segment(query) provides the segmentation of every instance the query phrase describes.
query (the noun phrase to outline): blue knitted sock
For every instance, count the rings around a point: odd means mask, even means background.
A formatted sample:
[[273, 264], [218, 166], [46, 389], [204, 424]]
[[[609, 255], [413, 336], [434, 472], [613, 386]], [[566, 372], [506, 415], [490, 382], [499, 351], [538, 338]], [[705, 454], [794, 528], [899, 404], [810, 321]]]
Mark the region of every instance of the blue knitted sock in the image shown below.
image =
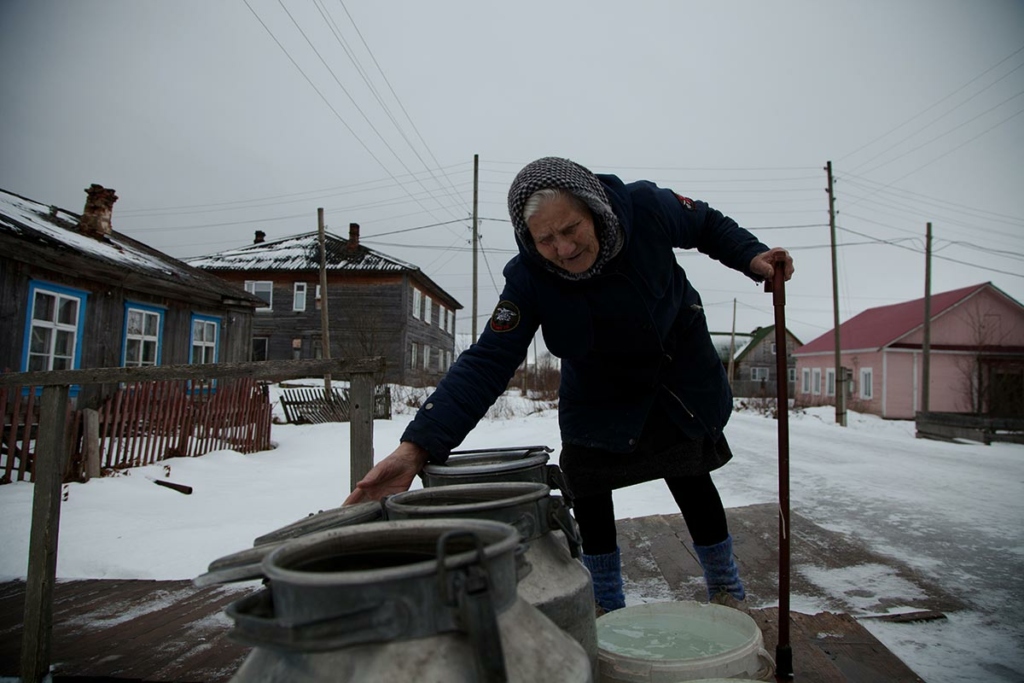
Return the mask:
[[708, 598], [712, 598], [721, 591], [725, 591], [738, 600], [744, 600], [745, 592], [733, 554], [732, 538], [730, 534], [720, 543], [708, 546], [693, 545], [703, 569], [708, 591]]
[[582, 562], [590, 572], [592, 578], [595, 600], [606, 612], [616, 610], [625, 607], [621, 569], [621, 560], [620, 551], [617, 546], [615, 552], [597, 555], [582, 554]]

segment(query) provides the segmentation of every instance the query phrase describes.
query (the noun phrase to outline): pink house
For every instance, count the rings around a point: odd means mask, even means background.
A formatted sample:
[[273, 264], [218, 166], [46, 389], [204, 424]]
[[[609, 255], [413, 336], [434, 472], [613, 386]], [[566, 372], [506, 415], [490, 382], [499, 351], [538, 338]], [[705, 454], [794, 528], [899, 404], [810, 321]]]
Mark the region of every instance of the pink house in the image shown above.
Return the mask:
[[[929, 411], [973, 413], [1004, 417], [1024, 417], [1024, 306], [990, 283], [986, 283], [931, 296]], [[924, 298], [913, 301], [869, 309], [840, 325], [841, 366], [848, 369], [848, 409], [895, 419], [913, 419], [922, 408], [923, 384]], [[797, 383], [794, 399], [798, 405], [835, 404], [834, 333], [830, 331], [795, 350]]]

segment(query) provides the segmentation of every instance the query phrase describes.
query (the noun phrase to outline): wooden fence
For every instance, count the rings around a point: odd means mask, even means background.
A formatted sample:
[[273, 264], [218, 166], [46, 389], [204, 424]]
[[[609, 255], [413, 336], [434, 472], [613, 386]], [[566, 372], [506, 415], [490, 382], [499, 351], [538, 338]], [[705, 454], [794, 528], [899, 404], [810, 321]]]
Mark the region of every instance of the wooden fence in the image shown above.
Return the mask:
[[991, 417], [987, 415], [941, 412], [917, 412], [915, 416], [916, 437], [938, 440], [952, 441], [959, 439], [974, 441], [989, 445], [994, 442], [1024, 443], [1024, 418]]
[[[287, 422], [294, 424], [338, 422], [350, 421], [351, 413], [351, 401], [349, 389], [333, 387], [329, 395], [324, 388], [295, 387], [297, 388], [282, 388], [279, 400]], [[375, 386], [372, 415], [374, 419], [391, 419], [392, 403], [390, 388], [386, 385]]]
[[20, 387], [43, 387], [40, 402], [38, 436], [34, 460], [34, 486], [22, 639], [21, 680], [27, 683], [40, 683], [49, 673], [52, 641], [53, 590], [55, 585], [63, 473], [68, 465], [69, 448], [67, 443], [70, 385], [173, 381], [205, 382], [211, 380], [222, 382], [230, 379], [279, 380], [328, 374], [351, 379], [350, 470], [351, 486], [373, 466], [373, 424], [372, 413], [375, 378], [383, 375], [384, 359], [378, 358], [296, 361], [272, 361], [203, 365], [188, 365], [135, 368], [112, 368], [0, 374], [0, 387], [20, 392]]
[[[215, 383], [211, 380], [134, 382], [121, 387], [99, 409], [95, 434], [86, 429], [86, 411], [73, 409], [69, 401], [67, 408], [67, 466], [61, 478], [65, 481], [82, 481], [102, 471], [147, 465], [169, 457], [199, 456], [216, 450], [230, 449], [245, 453], [267, 450], [270, 444], [271, 407], [266, 386], [247, 377]], [[34, 462], [40, 414], [36, 391], [0, 387], [0, 416], [4, 417], [0, 430], [0, 484], [34, 479]], [[98, 460], [93, 467], [87, 462], [91, 454]]]

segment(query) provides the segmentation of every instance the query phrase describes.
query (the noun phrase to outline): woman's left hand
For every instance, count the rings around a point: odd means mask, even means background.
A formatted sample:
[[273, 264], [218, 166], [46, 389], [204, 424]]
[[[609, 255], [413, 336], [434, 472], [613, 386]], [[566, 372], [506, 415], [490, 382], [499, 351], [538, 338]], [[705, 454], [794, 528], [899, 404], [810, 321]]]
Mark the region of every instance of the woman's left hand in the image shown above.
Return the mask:
[[794, 272], [794, 267], [792, 258], [784, 248], [773, 248], [754, 257], [749, 264], [749, 270], [753, 273], [769, 281], [773, 280], [774, 272], [774, 266], [777, 260], [781, 258], [785, 258], [785, 280], [789, 282]]

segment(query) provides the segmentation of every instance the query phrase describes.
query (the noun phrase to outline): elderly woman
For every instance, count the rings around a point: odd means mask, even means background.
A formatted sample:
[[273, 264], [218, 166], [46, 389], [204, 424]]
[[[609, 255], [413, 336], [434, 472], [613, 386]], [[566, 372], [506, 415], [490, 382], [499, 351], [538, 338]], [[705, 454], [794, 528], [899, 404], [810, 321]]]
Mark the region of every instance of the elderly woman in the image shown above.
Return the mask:
[[770, 249], [719, 211], [646, 181], [627, 183], [612, 175], [597, 175], [567, 159], [548, 157], [532, 162], [520, 171], [510, 187], [508, 205], [520, 253], [504, 268], [505, 288], [480, 340], [462, 354], [404, 432], [399, 447], [360, 481], [346, 504], [407, 490], [417, 472], [428, 462], [443, 463], [506, 388], [539, 327], [549, 350], [562, 360], [559, 417], [562, 445], [559, 462], [575, 500], [575, 515], [582, 538], [584, 563], [592, 574], [597, 606], [606, 611], [624, 607], [612, 490], [655, 479], [664, 479], [683, 516], [705, 575], [709, 599], [734, 606], [746, 596], [734, 559], [725, 513], [710, 473], [732, 458], [723, 431], [732, 409], [732, 396], [724, 369], [711, 341], [699, 295], [676, 260], [673, 248], [696, 249], [757, 281], [772, 277], [774, 262], [784, 258], [786, 280], [793, 272], [792, 260], [783, 249]]

